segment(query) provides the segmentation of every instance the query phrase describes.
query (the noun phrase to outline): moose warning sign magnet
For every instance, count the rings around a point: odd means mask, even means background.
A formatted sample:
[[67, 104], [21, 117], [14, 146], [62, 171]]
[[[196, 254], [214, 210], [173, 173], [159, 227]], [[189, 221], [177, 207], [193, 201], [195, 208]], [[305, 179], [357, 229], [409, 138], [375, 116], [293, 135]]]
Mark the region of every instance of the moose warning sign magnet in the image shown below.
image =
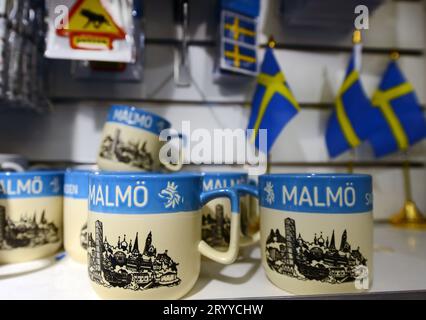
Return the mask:
[[73, 49], [102, 50], [112, 50], [113, 48], [112, 44], [115, 39], [125, 39], [125, 33], [115, 22], [111, 16], [99, 0], [78, 0], [71, 10], [68, 24], [56, 30], [58, 35], [68, 37], [70, 38], [70, 44]]
[[109, 0], [53, 0], [48, 2], [49, 18], [49, 29], [47, 43], [46, 57], [58, 59], [85, 60], [114, 62], [133, 63], [135, 59], [134, 40], [134, 21], [132, 15], [132, 1], [122, 0], [111, 1]]

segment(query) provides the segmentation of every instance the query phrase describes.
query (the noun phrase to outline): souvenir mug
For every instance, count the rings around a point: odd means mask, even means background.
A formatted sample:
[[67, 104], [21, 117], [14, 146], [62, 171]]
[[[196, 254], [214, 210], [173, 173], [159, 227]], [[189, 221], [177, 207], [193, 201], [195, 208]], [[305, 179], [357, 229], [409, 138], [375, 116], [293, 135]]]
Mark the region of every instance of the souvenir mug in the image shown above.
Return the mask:
[[165, 142], [160, 141], [159, 137], [162, 130], [171, 129], [171, 124], [166, 119], [154, 114], [138, 108], [126, 106], [112, 106], [108, 114], [107, 121], [104, 126], [102, 136], [102, 140], [97, 159], [97, 163], [100, 169], [114, 171], [158, 171], [162, 164], [167, 169], [171, 171], [177, 171], [181, 169], [183, 162], [179, 159], [177, 163], [173, 164], [166, 161], [160, 161], [160, 150]]
[[20, 172], [25, 170], [28, 166], [28, 161], [23, 156], [12, 154], [0, 154], [0, 171]]
[[268, 278], [273, 284], [286, 291], [297, 294], [323, 294], [361, 292], [369, 289], [372, 283], [373, 259], [372, 178], [368, 175], [356, 174], [270, 174], [259, 177], [261, 240], [262, 262]]
[[[207, 192], [202, 191], [202, 175], [193, 173], [158, 174], [148, 173], [96, 173], [89, 176], [88, 254], [89, 276], [96, 292], [103, 298], [116, 299], [176, 299], [185, 295], [194, 285], [199, 275], [201, 254], [223, 264], [229, 264], [235, 261], [238, 254], [240, 232], [239, 200], [236, 192], [231, 189], [220, 189]], [[227, 252], [221, 252], [214, 249], [201, 239], [201, 207], [217, 197], [229, 197], [232, 209], [230, 244]]]
[[64, 184], [64, 238], [64, 246], [67, 253], [75, 260], [82, 263], [87, 263], [87, 227], [88, 205], [87, 199], [88, 197], [88, 192], [89, 174], [94, 171], [84, 170], [70, 170], [65, 171]]
[[[258, 194], [256, 188], [248, 185], [248, 174], [240, 172], [203, 172], [203, 191], [210, 191], [223, 188], [232, 188], [240, 194], [241, 222], [241, 234], [240, 245], [244, 246], [252, 244], [258, 240], [258, 234], [253, 237], [257, 230], [253, 230], [249, 231], [250, 227], [249, 212], [249, 195], [257, 198]], [[202, 208], [202, 239], [215, 248], [225, 248], [229, 245], [230, 233], [230, 224], [232, 215], [230, 201], [226, 198], [218, 198], [211, 201]]]
[[57, 171], [28, 171], [16, 173], [9, 172], [0, 174], [0, 263], [14, 263], [32, 260], [48, 256], [54, 254], [62, 246], [62, 207], [63, 185], [63, 172]]

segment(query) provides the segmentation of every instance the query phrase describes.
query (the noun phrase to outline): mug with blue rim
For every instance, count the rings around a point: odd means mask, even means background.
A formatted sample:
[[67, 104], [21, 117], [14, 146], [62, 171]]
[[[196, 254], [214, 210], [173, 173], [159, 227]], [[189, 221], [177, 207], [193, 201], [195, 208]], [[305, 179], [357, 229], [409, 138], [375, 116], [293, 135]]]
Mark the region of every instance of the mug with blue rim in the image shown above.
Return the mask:
[[[241, 217], [241, 233], [240, 246], [245, 246], [253, 244], [258, 241], [259, 236], [258, 223], [255, 230], [253, 226], [253, 219], [250, 219], [250, 207], [249, 196], [256, 198], [258, 197], [257, 188], [249, 184], [248, 178], [248, 174], [243, 172], [203, 172], [203, 191], [209, 191], [224, 188], [232, 188], [239, 193], [240, 197]], [[202, 220], [202, 239], [215, 248], [227, 248], [229, 244], [230, 234], [230, 224], [232, 215], [230, 201], [226, 198], [218, 198], [211, 201], [202, 208], [203, 217]]]
[[119, 105], [115, 105], [110, 108], [103, 130], [101, 144], [97, 158], [97, 163], [100, 169], [112, 171], [145, 171], [149, 172], [158, 171], [163, 165], [167, 170], [174, 171], [179, 171], [182, 167], [181, 153], [178, 159], [174, 159], [175, 163], [168, 159], [160, 159], [160, 149], [165, 143], [159, 139], [161, 131], [171, 129], [171, 123], [165, 119], [155, 114], [142, 109], [129, 106]]
[[49, 256], [57, 252], [62, 247], [62, 212], [63, 190], [63, 171], [51, 171], [46, 170], [42, 171], [11, 172], [0, 173], [0, 264], [24, 262]]
[[81, 263], [87, 263], [87, 227], [88, 205], [89, 174], [95, 171], [93, 170], [68, 169], [65, 173], [64, 182], [64, 199], [63, 203], [64, 231], [64, 248], [71, 258]]
[[[191, 173], [160, 174], [148, 173], [129, 173], [97, 172], [89, 176], [88, 253], [88, 270], [92, 285], [100, 297], [111, 299], [174, 299], [182, 297], [191, 290], [199, 277], [201, 254], [223, 264], [231, 264], [238, 256], [240, 233], [239, 197], [236, 191], [226, 188], [203, 192], [202, 187], [203, 178], [201, 174]], [[232, 214], [230, 244], [226, 252], [217, 251], [201, 239], [202, 208], [207, 202], [220, 197], [230, 198]]]
[[323, 294], [361, 292], [368, 290], [371, 286], [373, 273], [373, 200], [371, 176], [360, 174], [268, 174], [259, 177], [261, 240], [262, 264], [270, 281], [283, 290], [298, 294]]

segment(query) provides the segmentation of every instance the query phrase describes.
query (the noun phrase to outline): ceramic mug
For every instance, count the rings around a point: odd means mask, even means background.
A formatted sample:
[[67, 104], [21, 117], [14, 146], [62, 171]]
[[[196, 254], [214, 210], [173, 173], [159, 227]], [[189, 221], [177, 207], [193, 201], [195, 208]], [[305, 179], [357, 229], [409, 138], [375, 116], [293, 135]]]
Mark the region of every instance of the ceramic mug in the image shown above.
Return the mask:
[[89, 174], [93, 172], [92, 170], [78, 170], [70, 169], [65, 172], [64, 183], [64, 206], [63, 210], [64, 214], [64, 248], [71, 258], [81, 263], [87, 263], [87, 234], [88, 198], [88, 194]]
[[100, 169], [114, 171], [159, 171], [162, 165], [167, 169], [171, 171], [179, 171], [182, 167], [182, 162], [180, 158], [175, 165], [165, 160], [160, 159], [160, 150], [165, 142], [160, 141], [159, 136], [163, 130], [172, 128], [170, 122], [159, 116], [138, 108], [126, 106], [112, 106], [108, 114], [107, 121], [104, 126], [102, 136], [102, 140], [97, 159], [97, 163]]
[[21, 172], [27, 169], [28, 167], [28, 163], [27, 159], [20, 155], [12, 154], [0, 154], [0, 172], [2, 171], [15, 172]]
[[268, 277], [273, 284], [286, 291], [298, 294], [325, 294], [359, 292], [367, 290], [371, 287], [373, 272], [373, 254], [372, 179], [370, 175], [354, 174], [272, 174], [260, 176], [259, 183], [262, 264]]
[[60, 249], [62, 242], [62, 207], [63, 185], [63, 171], [28, 171], [15, 173], [9, 172], [0, 174], [0, 263], [14, 263], [28, 261], [52, 255]]
[[[193, 173], [160, 174], [146, 173], [100, 173], [90, 174], [89, 182], [88, 251], [89, 276], [95, 290], [102, 298], [117, 299], [176, 299], [185, 295], [194, 285], [199, 275], [201, 254], [223, 264], [229, 264], [235, 261], [238, 254], [240, 230], [239, 199], [236, 192], [228, 188], [206, 192], [202, 191], [202, 175]], [[230, 244], [226, 252], [217, 251], [201, 239], [201, 207], [217, 197], [229, 197], [232, 210]]]
[[[254, 230], [250, 224], [249, 215], [250, 210], [249, 206], [250, 196], [257, 198], [258, 194], [256, 188], [248, 185], [248, 174], [241, 172], [203, 172], [203, 191], [210, 191], [222, 188], [232, 188], [239, 193], [240, 197], [241, 217], [241, 234], [240, 245], [245, 246], [253, 244], [257, 241], [259, 235], [258, 230]], [[211, 201], [202, 208], [202, 239], [214, 248], [225, 248], [229, 246], [230, 232], [230, 224], [232, 215], [230, 201], [226, 198], [218, 198]]]

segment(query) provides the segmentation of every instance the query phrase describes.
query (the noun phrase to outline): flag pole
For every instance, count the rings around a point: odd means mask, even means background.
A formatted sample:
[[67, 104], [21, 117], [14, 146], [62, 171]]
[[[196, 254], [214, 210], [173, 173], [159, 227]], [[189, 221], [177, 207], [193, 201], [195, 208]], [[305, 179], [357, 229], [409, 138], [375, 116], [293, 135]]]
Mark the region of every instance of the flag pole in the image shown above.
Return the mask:
[[[354, 171], [354, 165], [356, 157], [356, 148], [354, 148], [350, 150], [350, 158], [348, 162], [347, 171], [348, 173], [352, 174]], [[362, 40], [361, 31], [357, 29], [353, 31], [352, 42], [354, 46], [361, 44]], [[360, 60], [359, 62], [360, 57], [355, 56], [355, 68], [360, 67]]]
[[[404, 204], [401, 210], [390, 218], [390, 223], [397, 227], [405, 228], [420, 229], [426, 229], [426, 219], [422, 213], [421, 213], [413, 199], [412, 194], [411, 182], [410, 169], [410, 163], [408, 151], [404, 151], [403, 177], [405, 200]], [[390, 58], [395, 61], [399, 59], [399, 52], [394, 51], [390, 53]]]
[[[276, 42], [273, 36], [271, 34], [268, 39], [268, 46], [270, 49], [274, 49], [276, 45]], [[267, 174], [270, 174], [271, 172], [271, 168], [270, 155], [268, 152], [267, 159], [267, 171], [266, 169]]]

